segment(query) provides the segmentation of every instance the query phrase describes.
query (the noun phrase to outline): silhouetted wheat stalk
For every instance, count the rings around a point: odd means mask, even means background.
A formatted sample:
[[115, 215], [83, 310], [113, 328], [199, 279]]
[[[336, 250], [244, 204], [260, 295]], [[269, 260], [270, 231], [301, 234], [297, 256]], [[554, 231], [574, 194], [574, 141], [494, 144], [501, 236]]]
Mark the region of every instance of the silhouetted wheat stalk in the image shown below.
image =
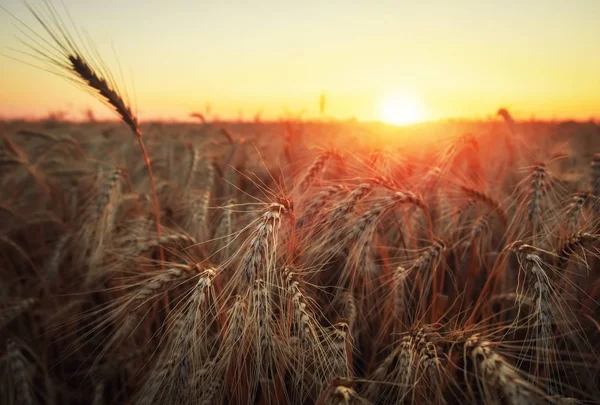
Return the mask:
[[[157, 235], [161, 236], [160, 210], [150, 158], [147, 152], [137, 118], [133, 113], [131, 108], [119, 92], [110, 73], [102, 72], [91, 65], [90, 59], [86, 57], [74, 37], [69, 34], [66, 26], [51, 3], [46, 0], [45, 9], [49, 16], [44, 16], [25, 2], [30, 11], [40, 24], [49, 37], [51, 42], [36, 33], [25, 25], [25, 29], [31, 32], [34, 37], [28, 45], [37, 57], [54, 68], [66, 73], [66, 78], [74, 77], [89, 87], [94, 95], [114, 110], [124, 123], [129, 127], [136, 137], [142, 152], [147, 169], [151, 186], [153, 201]], [[26, 38], [31, 38], [28, 34]]]

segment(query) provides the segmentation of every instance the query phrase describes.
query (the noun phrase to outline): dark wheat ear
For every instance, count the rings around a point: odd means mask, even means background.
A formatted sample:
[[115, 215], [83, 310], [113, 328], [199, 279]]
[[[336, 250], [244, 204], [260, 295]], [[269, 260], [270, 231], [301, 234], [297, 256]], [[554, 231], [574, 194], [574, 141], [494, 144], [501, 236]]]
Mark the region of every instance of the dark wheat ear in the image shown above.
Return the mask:
[[71, 64], [72, 71], [80, 77], [87, 85], [96, 90], [98, 95], [111, 106], [123, 121], [137, 135], [141, 135], [137, 118], [132, 112], [130, 106], [127, 105], [124, 100], [116, 91], [111, 88], [106, 80], [97, 74], [88, 64], [82, 56], [78, 54], [68, 55], [68, 59]]
[[[53, 69], [49, 70], [62, 77], [83, 85], [92, 90], [92, 94], [111, 108], [131, 130], [136, 136], [144, 157], [150, 181], [152, 192], [157, 235], [161, 237], [160, 212], [157, 194], [149, 156], [142, 138], [142, 133], [137, 119], [130, 106], [120, 93], [110, 72], [99, 57], [86, 57], [83, 51], [86, 47], [79, 46], [75, 38], [70, 34], [69, 29], [63, 22], [59, 14], [49, 1], [45, 1], [45, 14], [35, 10], [31, 5], [26, 3], [29, 10], [47, 34], [47, 38], [39, 34], [23, 23], [17, 20], [26, 30], [22, 33], [31, 41], [24, 44], [34, 52], [35, 58], [47, 64]], [[76, 31], [78, 38], [80, 34]]]

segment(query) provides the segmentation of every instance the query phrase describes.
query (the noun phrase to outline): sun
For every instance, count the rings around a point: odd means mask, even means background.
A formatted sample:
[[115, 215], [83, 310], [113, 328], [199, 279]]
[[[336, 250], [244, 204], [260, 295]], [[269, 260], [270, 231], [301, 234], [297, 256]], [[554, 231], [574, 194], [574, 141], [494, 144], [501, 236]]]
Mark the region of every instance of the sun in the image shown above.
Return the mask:
[[382, 99], [380, 106], [380, 120], [386, 123], [396, 125], [406, 125], [424, 121], [426, 118], [426, 112], [422, 102], [419, 98], [411, 95], [391, 95]]

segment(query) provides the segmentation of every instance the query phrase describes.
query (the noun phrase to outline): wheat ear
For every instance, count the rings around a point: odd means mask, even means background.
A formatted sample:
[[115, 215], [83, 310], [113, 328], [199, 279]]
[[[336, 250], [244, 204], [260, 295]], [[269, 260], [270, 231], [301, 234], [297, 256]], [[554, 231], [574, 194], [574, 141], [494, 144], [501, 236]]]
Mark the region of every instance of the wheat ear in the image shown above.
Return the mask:
[[17, 343], [11, 339], [7, 339], [7, 363], [9, 372], [6, 377], [10, 378], [14, 382], [17, 402], [16, 403], [24, 405], [33, 405], [34, 403], [31, 381], [27, 371], [27, 361]]
[[[91, 65], [81, 51], [54, 9], [50, 4], [45, 3], [51, 17], [47, 19], [28, 5], [30, 11], [57, 47], [52, 46], [50, 42], [40, 37], [57, 55], [53, 55], [40, 47], [40, 42], [32, 40], [35, 45], [29, 45], [36, 53], [41, 55], [52, 66], [56, 67], [60, 70], [66, 71], [67, 75], [75, 76], [78, 81], [93, 90], [93, 94], [116, 112], [123, 122], [129, 127], [136, 137], [143, 155], [151, 185], [157, 234], [160, 238], [161, 232], [160, 211], [154, 178], [152, 171], [151, 162], [142, 137], [142, 133], [138, 121], [131, 108], [125, 101], [114, 84], [111, 73], [100, 72]], [[163, 254], [161, 249], [161, 259]]]
[[524, 380], [516, 369], [506, 361], [504, 357], [499, 354], [494, 350], [492, 342], [481, 338], [479, 335], [473, 335], [466, 342], [465, 347], [469, 353], [471, 358], [475, 365], [475, 372], [480, 389], [486, 403], [498, 403], [503, 397], [506, 403], [513, 405], [523, 405], [535, 403], [541, 403], [540, 399], [547, 395], [530, 383]]

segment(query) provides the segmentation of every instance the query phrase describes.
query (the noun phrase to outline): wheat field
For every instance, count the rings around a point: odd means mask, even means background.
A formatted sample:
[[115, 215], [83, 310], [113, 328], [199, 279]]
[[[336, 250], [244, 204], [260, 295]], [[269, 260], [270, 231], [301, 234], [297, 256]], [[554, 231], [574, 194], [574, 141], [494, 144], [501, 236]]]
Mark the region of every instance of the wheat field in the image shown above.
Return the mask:
[[122, 122], [0, 122], [0, 323], [4, 376], [0, 381], [2, 404], [27, 404], [591, 404], [600, 402], [599, 244], [600, 204], [600, 131], [594, 123], [515, 122], [504, 108], [491, 121], [434, 123], [399, 129], [380, 124], [291, 120], [267, 123], [204, 122], [196, 124], [140, 123], [104, 66], [96, 66], [59, 22], [36, 14], [44, 24], [31, 31], [49, 40], [32, 44], [48, 62], [113, 109]]

